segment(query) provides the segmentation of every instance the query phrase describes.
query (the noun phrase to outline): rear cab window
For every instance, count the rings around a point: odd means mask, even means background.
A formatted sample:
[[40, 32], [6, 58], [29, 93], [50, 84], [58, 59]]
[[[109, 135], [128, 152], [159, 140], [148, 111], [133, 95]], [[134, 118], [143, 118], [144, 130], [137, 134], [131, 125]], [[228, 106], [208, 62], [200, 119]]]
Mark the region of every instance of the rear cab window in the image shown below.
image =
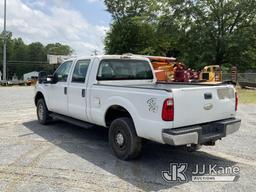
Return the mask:
[[153, 75], [152, 70], [148, 61], [142, 60], [124, 60], [118, 59], [114, 60], [108, 59], [106, 59], [101, 61], [99, 67], [97, 75], [97, 80], [151, 80], [154, 78]]

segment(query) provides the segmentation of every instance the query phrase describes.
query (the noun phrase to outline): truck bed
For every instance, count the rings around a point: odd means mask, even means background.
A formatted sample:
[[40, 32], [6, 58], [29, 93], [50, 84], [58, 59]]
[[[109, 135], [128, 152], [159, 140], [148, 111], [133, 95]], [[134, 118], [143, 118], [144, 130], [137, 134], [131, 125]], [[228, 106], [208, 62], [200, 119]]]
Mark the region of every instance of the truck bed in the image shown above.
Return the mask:
[[[175, 107], [173, 126], [174, 128], [179, 127], [184, 127], [184, 126], [200, 124], [208, 122], [212, 122], [225, 119], [232, 118], [235, 116], [235, 91], [233, 85], [229, 85], [224, 83], [214, 84], [185, 83], [162, 83], [142, 84], [138, 84], [128, 85], [130, 84], [119, 85], [114, 82], [113, 85], [108, 83], [109, 84], [98, 84], [102, 86], [121, 87], [115, 91], [126, 89], [128, 88], [139, 89], [147, 89], [147, 96], [150, 90], [155, 91], [159, 90], [163, 91], [168, 92], [170, 96], [174, 99], [174, 109]], [[135, 94], [134, 97], [137, 96], [136, 90], [133, 94]]]
[[193, 88], [206, 87], [208, 87], [226, 85], [225, 83], [210, 84], [206, 83], [203, 84], [199, 83], [180, 82], [156, 82], [158, 83], [146, 84], [134, 84], [118, 85], [117, 83], [109, 84], [110, 83], [104, 84], [96, 84], [94, 85], [107, 86], [121, 87], [132, 88], [150, 89], [159, 90], [163, 90], [171, 93], [172, 89]]

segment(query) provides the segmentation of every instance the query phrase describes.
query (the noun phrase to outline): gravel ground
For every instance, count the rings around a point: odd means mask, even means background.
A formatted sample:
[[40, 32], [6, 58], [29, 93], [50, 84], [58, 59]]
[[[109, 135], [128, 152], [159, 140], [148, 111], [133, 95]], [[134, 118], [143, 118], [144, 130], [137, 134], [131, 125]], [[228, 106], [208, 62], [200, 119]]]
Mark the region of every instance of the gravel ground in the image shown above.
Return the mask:
[[[242, 126], [240, 131], [220, 141], [213, 147], [203, 147], [200, 151], [193, 153], [189, 153], [181, 148], [175, 148], [150, 142], [146, 142], [143, 147], [142, 157], [136, 161], [128, 162], [124, 162], [117, 159], [112, 155], [108, 147], [107, 134], [107, 130], [97, 127], [90, 129], [84, 129], [62, 122], [56, 122], [52, 125], [46, 126], [39, 125], [36, 120], [35, 109], [33, 102], [33, 87], [4, 87], [0, 89], [0, 191], [40, 191], [44, 192], [53, 191], [69, 191], [73, 192], [86, 191], [197, 191], [255, 191], [256, 185], [256, 105], [240, 105], [238, 115], [242, 120]], [[189, 167], [186, 173], [189, 178], [196, 164], [216, 165], [221, 166], [238, 166], [240, 169], [240, 179], [236, 182], [193, 182], [189, 179], [185, 182], [174, 182], [168, 183], [163, 180], [161, 176], [161, 171], [169, 170], [169, 163], [187, 163]]]

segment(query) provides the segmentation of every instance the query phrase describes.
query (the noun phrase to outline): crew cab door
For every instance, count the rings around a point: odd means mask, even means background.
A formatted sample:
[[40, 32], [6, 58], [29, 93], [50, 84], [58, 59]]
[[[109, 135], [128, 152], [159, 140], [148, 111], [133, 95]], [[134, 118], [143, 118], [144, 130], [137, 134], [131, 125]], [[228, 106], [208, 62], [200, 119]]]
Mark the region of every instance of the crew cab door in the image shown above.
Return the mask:
[[48, 106], [49, 110], [59, 114], [68, 115], [68, 97], [67, 93], [68, 87], [68, 79], [70, 71], [72, 65], [72, 61], [67, 61], [62, 64], [59, 67], [55, 72], [54, 75], [57, 79], [55, 80], [58, 81], [54, 84], [50, 84], [48, 90], [49, 103]]
[[69, 114], [68, 116], [81, 120], [85, 121], [87, 120], [86, 107], [86, 78], [88, 69], [90, 62], [89, 58], [84, 60], [78, 60], [75, 65], [73, 71], [70, 81], [68, 89], [68, 106]]

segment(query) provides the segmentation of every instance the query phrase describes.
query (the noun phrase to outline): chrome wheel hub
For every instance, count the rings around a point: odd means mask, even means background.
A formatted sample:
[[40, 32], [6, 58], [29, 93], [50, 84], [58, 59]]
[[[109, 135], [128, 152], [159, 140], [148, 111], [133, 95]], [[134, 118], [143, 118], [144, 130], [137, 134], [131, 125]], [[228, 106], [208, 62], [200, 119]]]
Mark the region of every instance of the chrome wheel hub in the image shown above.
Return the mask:
[[116, 143], [120, 146], [122, 146], [124, 143], [124, 138], [122, 134], [120, 133], [119, 132], [116, 136]]

